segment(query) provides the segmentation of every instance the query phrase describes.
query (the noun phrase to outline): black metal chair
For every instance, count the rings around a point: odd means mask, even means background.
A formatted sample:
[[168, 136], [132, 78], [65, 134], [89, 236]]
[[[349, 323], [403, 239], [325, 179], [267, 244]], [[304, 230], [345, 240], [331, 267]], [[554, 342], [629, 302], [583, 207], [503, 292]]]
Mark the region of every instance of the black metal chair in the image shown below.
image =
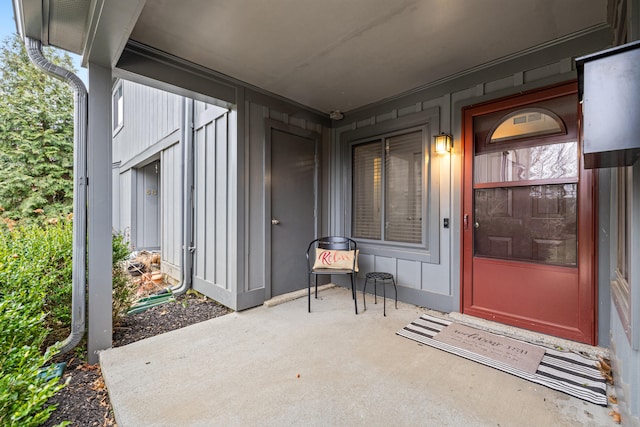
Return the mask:
[[[310, 313], [311, 301], [311, 277], [314, 276], [315, 290], [315, 296], [316, 300], [318, 287], [317, 283], [319, 275], [349, 275], [351, 280], [352, 297], [354, 301], [355, 309], [355, 313], [358, 314], [357, 300], [356, 295], [355, 276], [357, 272], [357, 246], [355, 241], [349, 238], [338, 236], [326, 236], [312, 241], [309, 245], [306, 253], [308, 268], [308, 310]], [[349, 268], [314, 268], [314, 264], [316, 259], [316, 249], [347, 251], [353, 251], [353, 261]]]

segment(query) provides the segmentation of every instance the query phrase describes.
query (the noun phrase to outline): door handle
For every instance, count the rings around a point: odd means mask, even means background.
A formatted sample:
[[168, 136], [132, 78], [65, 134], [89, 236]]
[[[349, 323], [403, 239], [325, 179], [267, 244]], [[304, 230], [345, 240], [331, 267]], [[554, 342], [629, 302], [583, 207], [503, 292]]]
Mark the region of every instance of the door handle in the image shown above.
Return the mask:
[[280, 221], [276, 219], [272, 219], [271, 222], [272, 225], [279, 225], [280, 223]]
[[477, 220], [474, 224], [474, 228], [477, 229], [480, 227], [479, 221], [478, 223]]
[[468, 225], [469, 215], [467, 214], [466, 213], [463, 217], [463, 226], [464, 230], [468, 230]]

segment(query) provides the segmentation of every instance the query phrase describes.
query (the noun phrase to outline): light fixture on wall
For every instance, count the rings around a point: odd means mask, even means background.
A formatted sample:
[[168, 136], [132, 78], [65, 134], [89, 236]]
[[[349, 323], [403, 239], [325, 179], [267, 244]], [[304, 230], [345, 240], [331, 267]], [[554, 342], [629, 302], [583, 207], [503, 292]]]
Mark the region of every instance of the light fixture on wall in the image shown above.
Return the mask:
[[330, 112], [329, 117], [333, 120], [341, 120], [344, 118], [344, 114], [339, 110], [334, 110]]
[[434, 136], [435, 148], [436, 153], [445, 153], [450, 152], [453, 146], [452, 136], [450, 134], [443, 133]]

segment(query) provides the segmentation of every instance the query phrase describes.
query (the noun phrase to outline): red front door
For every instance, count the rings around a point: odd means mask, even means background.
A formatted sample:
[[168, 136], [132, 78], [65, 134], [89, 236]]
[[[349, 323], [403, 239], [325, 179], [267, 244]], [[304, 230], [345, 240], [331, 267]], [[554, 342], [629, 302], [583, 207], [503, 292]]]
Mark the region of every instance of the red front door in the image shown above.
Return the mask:
[[464, 147], [463, 254], [463, 281], [462, 304], [464, 313], [560, 337], [591, 344], [596, 343], [595, 320], [593, 183], [591, 172], [582, 168], [579, 139], [577, 84], [569, 84], [465, 109], [463, 139]]

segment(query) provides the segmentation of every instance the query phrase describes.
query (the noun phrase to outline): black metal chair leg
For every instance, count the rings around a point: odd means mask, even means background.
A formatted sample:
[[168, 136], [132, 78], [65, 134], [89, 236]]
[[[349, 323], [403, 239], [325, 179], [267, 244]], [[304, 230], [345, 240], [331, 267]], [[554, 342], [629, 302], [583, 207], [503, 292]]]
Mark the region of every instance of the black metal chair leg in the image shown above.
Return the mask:
[[386, 281], [384, 280], [382, 280], [383, 292], [383, 314], [385, 318], [386, 316]]
[[356, 316], [358, 313], [357, 300], [356, 296], [355, 281], [353, 274], [351, 276], [352, 293], [354, 302], [355, 312]]
[[310, 314], [311, 294], [311, 275], [309, 275], [308, 280], [308, 311]]
[[356, 297], [356, 290], [354, 286], [354, 280], [353, 275], [351, 275], [352, 287], [352, 299], [355, 299]]
[[374, 304], [377, 304], [377, 279], [374, 278]]
[[363, 297], [364, 309], [366, 312], [366, 289], [368, 278], [366, 278], [365, 281], [363, 291]]
[[318, 299], [318, 287], [317, 280], [318, 276], [316, 275], [314, 276], [315, 280], [315, 299]]
[[397, 310], [397, 288], [395, 282], [395, 281], [392, 277], [392, 283], [394, 287], [395, 293], [395, 307]]

